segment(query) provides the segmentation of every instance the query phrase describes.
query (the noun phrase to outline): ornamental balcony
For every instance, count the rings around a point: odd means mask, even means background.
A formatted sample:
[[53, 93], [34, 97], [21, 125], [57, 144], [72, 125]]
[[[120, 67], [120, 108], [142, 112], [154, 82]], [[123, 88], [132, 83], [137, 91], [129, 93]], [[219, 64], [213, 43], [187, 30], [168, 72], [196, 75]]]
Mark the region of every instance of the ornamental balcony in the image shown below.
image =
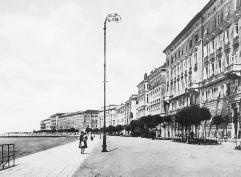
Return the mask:
[[210, 60], [213, 61], [215, 60], [215, 56], [214, 52], [210, 54]]
[[232, 64], [226, 68], [225, 67], [225, 72], [224, 70], [225, 74], [229, 73], [233, 73], [232, 72], [239, 74], [237, 75], [240, 76], [241, 66], [241, 64]]
[[226, 53], [230, 52], [231, 47], [230, 46], [230, 42], [229, 42], [226, 44], [225, 45], [224, 49]]
[[192, 67], [189, 67], [189, 72], [187, 73], [192, 74]]
[[217, 57], [221, 57], [222, 55], [222, 47], [220, 47], [220, 48], [216, 50], [216, 53]]
[[181, 79], [183, 79], [183, 71], [181, 74]]
[[209, 63], [209, 60], [208, 62], [209, 58], [207, 55], [204, 59], [204, 63], [207, 64]]
[[195, 63], [194, 70], [196, 73], [198, 66], [197, 68], [197, 63]]

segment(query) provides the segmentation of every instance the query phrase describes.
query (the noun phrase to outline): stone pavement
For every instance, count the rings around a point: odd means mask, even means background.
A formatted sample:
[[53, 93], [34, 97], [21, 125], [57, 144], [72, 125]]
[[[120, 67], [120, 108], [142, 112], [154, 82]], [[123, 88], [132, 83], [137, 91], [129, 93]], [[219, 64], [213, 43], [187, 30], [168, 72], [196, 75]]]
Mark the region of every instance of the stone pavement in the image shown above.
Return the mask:
[[95, 146], [100, 140], [96, 137], [93, 141], [88, 140], [88, 147], [86, 150], [85, 154], [81, 154], [78, 147], [79, 141], [77, 141], [67, 144], [63, 145], [43, 151], [23, 157], [16, 159], [16, 166], [0, 171], [0, 176], [3, 177], [68, 177], [73, 175], [76, 170], [89, 155]]
[[236, 177], [241, 176], [241, 151], [234, 150], [235, 144], [233, 143], [222, 143], [222, 145], [194, 145], [190, 144], [173, 142], [169, 140], [154, 140], [142, 138], [126, 137], [107, 137], [107, 150], [110, 152], [101, 153], [101, 146], [96, 146], [89, 157], [83, 162], [73, 176], [76, 177], [141, 177]]

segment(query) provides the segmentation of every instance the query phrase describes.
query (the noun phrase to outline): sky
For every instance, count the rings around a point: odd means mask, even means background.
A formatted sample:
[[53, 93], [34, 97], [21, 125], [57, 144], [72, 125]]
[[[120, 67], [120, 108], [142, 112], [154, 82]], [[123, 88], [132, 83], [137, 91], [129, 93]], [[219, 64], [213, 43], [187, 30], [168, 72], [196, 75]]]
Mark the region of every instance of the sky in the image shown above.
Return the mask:
[[71, 112], [89, 109], [101, 109], [103, 105], [103, 25], [105, 17], [110, 13], [117, 12], [121, 17], [121, 21], [117, 23], [113, 22], [107, 23], [107, 104], [118, 104], [123, 103], [133, 94], [137, 93], [137, 84], [142, 81], [144, 74], [162, 65], [166, 61], [163, 51], [195, 15], [207, 4], [209, 0], [90, 0], [10, 0], [6, 1], [0, 0], [0, 132], [15, 131], [31, 131], [40, 129], [40, 121], [57, 112]]

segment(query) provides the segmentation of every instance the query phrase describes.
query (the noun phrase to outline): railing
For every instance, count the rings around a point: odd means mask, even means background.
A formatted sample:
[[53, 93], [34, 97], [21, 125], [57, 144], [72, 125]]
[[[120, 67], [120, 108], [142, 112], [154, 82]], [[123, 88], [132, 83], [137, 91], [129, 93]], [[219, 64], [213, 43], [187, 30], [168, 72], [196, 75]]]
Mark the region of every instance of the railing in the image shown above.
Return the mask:
[[1, 145], [0, 146], [0, 168], [2, 169], [6, 168], [6, 166], [7, 164], [7, 167], [14, 166], [15, 164], [15, 144], [3, 144]]

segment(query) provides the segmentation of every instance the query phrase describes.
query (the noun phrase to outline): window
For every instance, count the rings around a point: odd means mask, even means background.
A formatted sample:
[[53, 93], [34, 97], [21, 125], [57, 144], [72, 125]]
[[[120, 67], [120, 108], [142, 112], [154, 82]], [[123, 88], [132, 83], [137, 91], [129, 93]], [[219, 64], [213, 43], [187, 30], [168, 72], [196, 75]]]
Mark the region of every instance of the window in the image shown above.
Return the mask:
[[229, 95], [230, 95], [230, 83], [227, 83], [227, 87], [226, 94]]
[[238, 22], [237, 21], [234, 25], [234, 37], [238, 36], [239, 30]]
[[223, 21], [223, 10], [220, 15], [220, 23], [224, 22]]
[[219, 72], [221, 72], [221, 59], [219, 59]]
[[195, 36], [195, 42], [197, 43], [199, 39], [197, 38], [199, 38], [197, 33]]
[[189, 49], [192, 48], [192, 38], [189, 42]]

